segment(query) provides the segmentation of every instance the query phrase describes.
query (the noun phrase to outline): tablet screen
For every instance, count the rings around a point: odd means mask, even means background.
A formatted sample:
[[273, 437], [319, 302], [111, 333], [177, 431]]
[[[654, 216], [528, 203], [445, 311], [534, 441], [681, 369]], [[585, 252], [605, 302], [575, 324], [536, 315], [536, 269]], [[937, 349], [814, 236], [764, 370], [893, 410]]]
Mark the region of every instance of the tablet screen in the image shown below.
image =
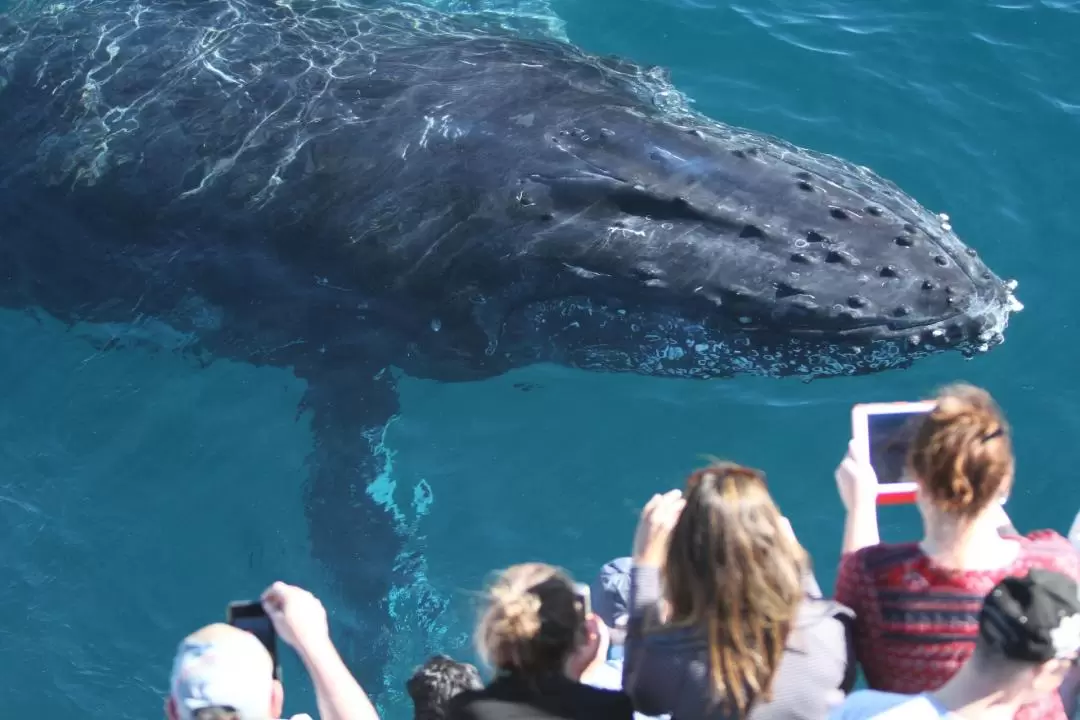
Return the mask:
[[904, 476], [907, 452], [912, 438], [919, 425], [920, 418], [927, 411], [910, 411], [906, 412], [867, 415], [870, 460], [880, 485], [889, 484], [908, 481]]

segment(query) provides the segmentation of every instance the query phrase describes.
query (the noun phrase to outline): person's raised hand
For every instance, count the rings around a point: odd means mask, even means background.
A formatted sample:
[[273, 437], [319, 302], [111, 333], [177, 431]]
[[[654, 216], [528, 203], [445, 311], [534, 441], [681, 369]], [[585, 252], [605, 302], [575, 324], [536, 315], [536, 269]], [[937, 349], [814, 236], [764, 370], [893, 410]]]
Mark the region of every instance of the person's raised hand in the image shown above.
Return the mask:
[[664, 563], [671, 534], [685, 506], [685, 501], [680, 490], [673, 490], [663, 494], [654, 495], [642, 512], [635, 534], [633, 549], [633, 560], [635, 564], [641, 565], [660, 566]]
[[862, 447], [851, 439], [846, 454], [835, 472], [837, 486], [842, 502], [849, 513], [858, 508], [876, 508], [878, 481], [874, 470]]
[[326, 610], [320, 601], [310, 591], [278, 581], [274, 583], [262, 594], [261, 601], [263, 607], [273, 624], [277, 634], [282, 640], [295, 649], [330, 638]]

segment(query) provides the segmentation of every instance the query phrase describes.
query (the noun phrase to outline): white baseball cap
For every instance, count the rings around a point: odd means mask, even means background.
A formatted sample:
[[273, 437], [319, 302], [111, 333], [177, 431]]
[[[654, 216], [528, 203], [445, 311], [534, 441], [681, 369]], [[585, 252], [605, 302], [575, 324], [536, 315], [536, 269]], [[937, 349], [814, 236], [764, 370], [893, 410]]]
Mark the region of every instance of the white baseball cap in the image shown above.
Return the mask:
[[270, 655], [255, 635], [228, 625], [219, 623], [208, 626], [188, 637], [179, 644], [173, 665], [170, 688], [180, 720], [192, 720], [198, 710], [214, 707], [231, 708], [242, 720], [275, 720], [271, 714], [271, 704], [274, 688], [273, 667]]

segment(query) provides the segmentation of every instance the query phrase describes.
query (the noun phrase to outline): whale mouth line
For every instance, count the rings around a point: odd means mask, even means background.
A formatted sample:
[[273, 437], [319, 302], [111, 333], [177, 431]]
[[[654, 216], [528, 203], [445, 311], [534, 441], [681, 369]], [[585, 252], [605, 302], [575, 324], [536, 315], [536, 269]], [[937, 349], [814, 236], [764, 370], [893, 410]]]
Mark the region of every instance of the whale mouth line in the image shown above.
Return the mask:
[[[955, 327], [956, 321], [963, 319], [967, 313], [959, 309], [949, 315], [926, 319], [920, 319], [904, 322], [899, 319], [893, 320], [869, 319], [851, 322], [843, 327], [814, 326], [799, 323], [788, 314], [782, 312], [762, 322], [754, 322], [741, 325], [740, 330], [750, 333], [768, 334], [780, 331], [793, 337], [825, 341], [863, 342], [879, 340], [883, 341], [907, 338], [917, 334], [940, 331], [940, 337], [947, 337], [950, 333], [949, 327]], [[966, 340], [966, 332], [962, 337], [951, 335], [949, 344], [958, 344]], [[1002, 321], [996, 318], [989, 325], [995, 329]], [[822, 317], [822, 322], [828, 322], [830, 317]], [[997, 315], [991, 309], [990, 316]]]
[[943, 325], [963, 315], [960, 310], [947, 316], [904, 323], [877, 320], [873, 320], [861, 323], [854, 323], [846, 328], [835, 330], [811, 328], [791, 328], [793, 332], [803, 334], [822, 335], [843, 337], [857, 334], [870, 330], [881, 330], [890, 333], [900, 334], [914, 330], [919, 330], [938, 325]]
[[634, 182], [600, 169], [588, 161], [581, 160], [589, 169], [566, 174], [550, 175], [535, 173], [529, 176], [531, 180], [567, 186], [591, 184], [595, 188], [602, 188], [606, 195], [605, 200], [620, 212], [627, 216], [646, 219], [657, 223], [674, 221], [692, 224], [696, 227], [705, 226], [722, 228], [725, 232], [730, 231], [738, 225], [711, 214], [682, 197], [656, 191], [644, 183]]

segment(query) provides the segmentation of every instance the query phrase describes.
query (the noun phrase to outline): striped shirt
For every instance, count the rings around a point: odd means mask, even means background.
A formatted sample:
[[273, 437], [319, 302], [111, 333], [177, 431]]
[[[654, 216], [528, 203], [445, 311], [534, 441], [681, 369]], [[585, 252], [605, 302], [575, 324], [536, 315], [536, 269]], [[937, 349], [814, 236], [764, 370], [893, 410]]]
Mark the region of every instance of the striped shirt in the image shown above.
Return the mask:
[[[879, 544], [845, 555], [841, 560], [836, 586], [835, 598], [855, 611], [855, 653], [871, 689], [911, 695], [938, 688], [954, 675], [972, 654], [978, 633], [978, 617], [985, 595], [1006, 576], [1024, 576], [1031, 567], [1058, 571], [1080, 580], [1080, 555], [1065, 538], [1053, 531], [1045, 530], [1015, 537], [1022, 545], [1012, 565], [997, 570], [962, 571], [938, 567], [920, 548], [918, 543]], [[1025, 706], [1016, 715], [1017, 720], [1064, 720], [1066, 716], [1056, 692], [1042, 701]]]

